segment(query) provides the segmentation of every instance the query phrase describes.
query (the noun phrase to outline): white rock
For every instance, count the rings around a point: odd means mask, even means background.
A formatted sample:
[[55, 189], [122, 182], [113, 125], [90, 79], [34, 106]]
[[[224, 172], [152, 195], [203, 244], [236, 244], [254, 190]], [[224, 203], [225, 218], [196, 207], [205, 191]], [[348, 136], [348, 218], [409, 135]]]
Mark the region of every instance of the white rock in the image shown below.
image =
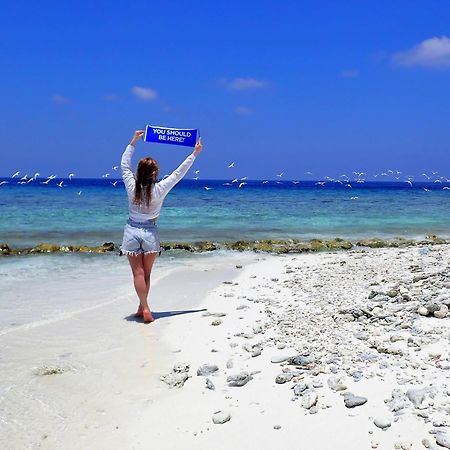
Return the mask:
[[316, 392], [312, 390], [308, 390], [303, 393], [301, 402], [301, 406], [305, 408], [305, 409], [309, 409], [316, 405], [318, 398], [318, 396]]
[[391, 425], [391, 423], [389, 419], [382, 417], [376, 417], [373, 422], [378, 428], [385, 429], [389, 428]]
[[214, 424], [223, 424], [231, 420], [231, 413], [222, 411], [218, 411], [213, 414], [212, 420]]
[[450, 449], [450, 440], [449, 436], [441, 434], [438, 434], [436, 437], [436, 443], [439, 445]]

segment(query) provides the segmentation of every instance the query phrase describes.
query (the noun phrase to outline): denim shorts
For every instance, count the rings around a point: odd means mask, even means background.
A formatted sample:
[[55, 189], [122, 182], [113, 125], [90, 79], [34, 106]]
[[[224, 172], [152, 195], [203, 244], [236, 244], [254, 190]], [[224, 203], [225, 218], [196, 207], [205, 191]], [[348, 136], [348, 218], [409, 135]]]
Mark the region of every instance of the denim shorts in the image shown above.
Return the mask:
[[135, 256], [144, 253], [144, 254], [151, 253], [160, 253], [160, 243], [158, 229], [156, 223], [150, 222], [136, 222], [128, 219], [127, 224], [125, 225], [122, 245], [121, 248], [122, 253]]

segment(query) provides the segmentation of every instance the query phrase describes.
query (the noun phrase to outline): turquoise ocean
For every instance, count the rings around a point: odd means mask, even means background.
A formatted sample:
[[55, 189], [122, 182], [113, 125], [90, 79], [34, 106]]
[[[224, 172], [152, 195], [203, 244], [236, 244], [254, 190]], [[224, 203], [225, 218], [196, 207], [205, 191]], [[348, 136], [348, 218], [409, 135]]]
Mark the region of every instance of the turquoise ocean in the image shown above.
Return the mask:
[[[435, 234], [446, 238], [450, 238], [450, 188], [450, 183], [413, 183], [412, 187], [407, 182], [383, 182], [345, 183], [327, 182], [323, 185], [313, 181], [248, 181], [240, 188], [227, 180], [190, 180], [184, 179], [167, 196], [158, 221], [161, 240], [190, 242], [209, 240], [216, 242], [245, 239], [297, 238], [301, 239], [342, 237], [350, 239], [384, 237], [422, 238], [429, 234]], [[99, 179], [65, 179], [61, 188], [53, 181], [45, 185], [40, 179], [27, 184], [17, 184], [16, 179], [4, 179], [5, 183], [0, 186], [0, 241], [16, 247], [32, 246], [42, 242], [62, 244], [77, 244], [96, 245], [108, 242], [120, 244], [124, 225], [127, 218], [127, 200], [122, 181]]]

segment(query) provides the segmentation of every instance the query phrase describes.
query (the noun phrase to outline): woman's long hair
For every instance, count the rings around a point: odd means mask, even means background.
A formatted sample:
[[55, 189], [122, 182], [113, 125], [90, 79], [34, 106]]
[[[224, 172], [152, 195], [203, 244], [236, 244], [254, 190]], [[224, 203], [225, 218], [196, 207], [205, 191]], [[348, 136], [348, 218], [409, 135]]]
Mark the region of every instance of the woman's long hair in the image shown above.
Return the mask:
[[151, 200], [151, 193], [153, 185], [155, 184], [158, 176], [159, 168], [157, 162], [149, 156], [140, 160], [137, 167], [136, 176], [136, 181], [134, 201], [137, 205], [149, 207]]

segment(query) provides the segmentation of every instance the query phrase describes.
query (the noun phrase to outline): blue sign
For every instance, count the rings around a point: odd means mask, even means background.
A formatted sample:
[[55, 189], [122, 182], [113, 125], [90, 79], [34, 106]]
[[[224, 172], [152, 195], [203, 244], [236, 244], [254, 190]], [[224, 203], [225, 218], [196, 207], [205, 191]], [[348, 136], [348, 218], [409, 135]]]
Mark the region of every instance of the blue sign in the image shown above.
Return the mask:
[[146, 127], [144, 139], [145, 142], [153, 142], [186, 146], [191, 147], [195, 147], [197, 140], [198, 129], [182, 129], [163, 127], [147, 125]]

